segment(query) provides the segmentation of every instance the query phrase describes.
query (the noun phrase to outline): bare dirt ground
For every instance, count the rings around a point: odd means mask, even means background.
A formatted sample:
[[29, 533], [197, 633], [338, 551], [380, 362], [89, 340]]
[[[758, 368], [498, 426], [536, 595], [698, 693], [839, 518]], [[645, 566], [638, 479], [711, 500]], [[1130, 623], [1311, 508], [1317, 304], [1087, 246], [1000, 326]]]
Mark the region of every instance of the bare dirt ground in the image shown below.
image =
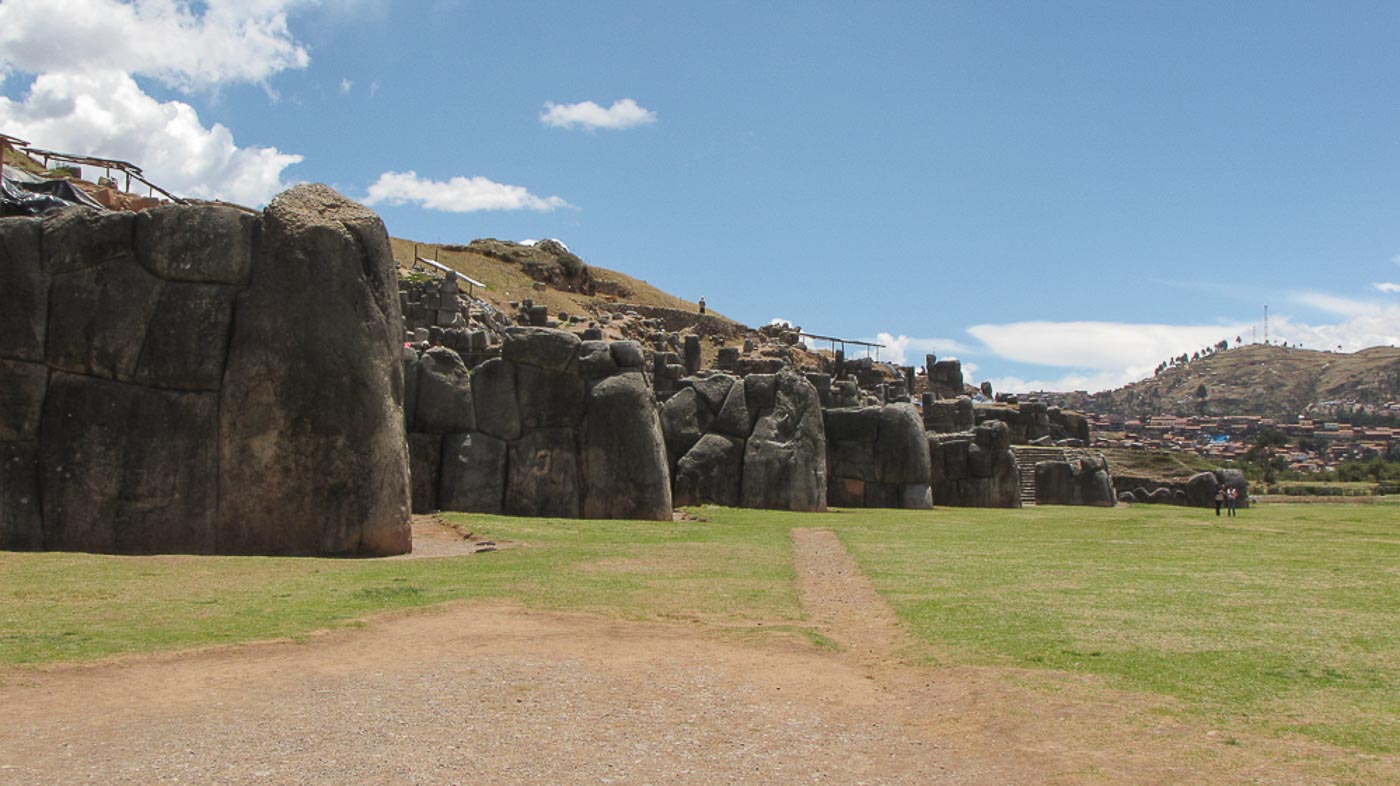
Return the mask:
[[934, 668], [906, 661], [915, 646], [831, 531], [794, 530], [801, 598], [813, 624], [842, 646], [838, 652], [794, 639], [754, 641], [700, 626], [620, 622], [594, 616], [535, 612], [508, 605], [459, 605], [370, 622], [367, 627], [320, 636], [305, 644], [269, 643], [0, 675], [0, 783], [1086, 783], [1304, 783], [1330, 780], [1313, 768], [1319, 761], [1360, 766], [1362, 783], [1395, 777], [1394, 761], [1353, 762], [1354, 755], [1305, 743], [1226, 736], [1163, 715], [1160, 703], [1066, 675], [1005, 669]]

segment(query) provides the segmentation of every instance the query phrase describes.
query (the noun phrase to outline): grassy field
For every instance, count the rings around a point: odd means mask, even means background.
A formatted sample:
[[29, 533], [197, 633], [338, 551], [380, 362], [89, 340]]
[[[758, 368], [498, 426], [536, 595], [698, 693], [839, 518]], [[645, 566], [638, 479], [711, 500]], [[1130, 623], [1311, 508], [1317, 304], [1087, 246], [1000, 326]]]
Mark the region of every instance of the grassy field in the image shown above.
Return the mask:
[[743, 633], [776, 630], [821, 637], [805, 626], [794, 585], [789, 528], [832, 526], [935, 661], [1054, 669], [1102, 676], [1114, 687], [1172, 697], [1186, 714], [1273, 733], [1295, 733], [1366, 752], [1400, 752], [1400, 515], [1396, 505], [1270, 505], [1220, 520], [1208, 511], [1142, 506], [1106, 510], [1045, 507], [1027, 510], [845, 511], [810, 515], [705, 508], [702, 523], [594, 522], [457, 516], [476, 533], [522, 546], [470, 557], [406, 560], [138, 557], [0, 553], [0, 663], [19, 665], [91, 659], [114, 654], [307, 635], [375, 613], [462, 599], [509, 599], [537, 608], [586, 611], [634, 619], [683, 620]]

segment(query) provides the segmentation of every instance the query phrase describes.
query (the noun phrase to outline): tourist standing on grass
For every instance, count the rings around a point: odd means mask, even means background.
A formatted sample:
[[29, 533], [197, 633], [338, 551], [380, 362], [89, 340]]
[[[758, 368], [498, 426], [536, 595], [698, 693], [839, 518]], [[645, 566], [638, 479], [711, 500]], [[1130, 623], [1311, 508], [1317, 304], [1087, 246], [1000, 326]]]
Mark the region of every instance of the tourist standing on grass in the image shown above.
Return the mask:
[[1228, 508], [1228, 515], [1232, 517], [1236, 516], [1236, 512], [1238, 499], [1238, 493], [1236, 488], [1230, 487], [1226, 493], [1226, 500]]
[[1218, 518], [1221, 514], [1222, 504], [1225, 502], [1225, 491], [1224, 487], [1219, 487], [1215, 496], [1215, 513]]

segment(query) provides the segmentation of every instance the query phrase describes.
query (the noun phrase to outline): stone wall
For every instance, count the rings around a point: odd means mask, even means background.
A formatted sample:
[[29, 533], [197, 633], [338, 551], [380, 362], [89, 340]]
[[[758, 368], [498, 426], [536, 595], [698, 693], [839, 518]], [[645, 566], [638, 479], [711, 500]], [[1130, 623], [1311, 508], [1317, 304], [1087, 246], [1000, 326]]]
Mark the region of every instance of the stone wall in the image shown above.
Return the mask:
[[1078, 505], [1113, 507], [1116, 500], [1106, 459], [1101, 456], [1075, 458], [1064, 461], [1043, 461], [1035, 463], [1035, 496], [1037, 504]]
[[1000, 421], [988, 421], [968, 431], [955, 433], [926, 433], [930, 462], [930, 483], [934, 504], [947, 506], [1021, 508], [1018, 467], [1011, 446], [1010, 429]]
[[72, 209], [41, 219], [0, 219], [0, 548], [81, 550], [124, 553], [388, 554], [409, 550], [407, 457], [400, 425], [402, 386], [397, 361], [402, 330], [393, 260], [384, 226], [375, 215], [325, 187], [312, 184], [279, 195], [261, 216], [222, 206], [168, 206], [131, 214]]
[[422, 354], [407, 346], [403, 352], [405, 380], [410, 380], [405, 419], [409, 429], [414, 511], [442, 510], [536, 516], [670, 520], [672, 507], [670, 481], [656, 400], [644, 372], [643, 352], [635, 342], [582, 341], [573, 333], [538, 327], [508, 328], [500, 355], [468, 370], [457, 351], [435, 346]]
[[827, 441], [828, 503], [844, 507], [898, 508], [927, 509], [932, 507], [929, 454], [920, 416], [913, 406], [907, 403], [855, 408], [836, 408], [824, 410], [824, 421]]
[[1248, 481], [1240, 470], [1227, 469], [1199, 473], [1184, 481], [1165, 481], [1139, 476], [1116, 474], [1112, 479], [1117, 500], [1122, 502], [1168, 504], [1207, 508], [1214, 508], [1216, 491], [1222, 486], [1237, 489], [1237, 508], [1249, 508]]
[[813, 385], [801, 375], [788, 371], [775, 374], [752, 374], [740, 380], [724, 373], [682, 380], [683, 387], [662, 406], [662, 422], [676, 506], [710, 504], [801, 511], [825, 511], [827, 504], [826, 440], [819, 396]]

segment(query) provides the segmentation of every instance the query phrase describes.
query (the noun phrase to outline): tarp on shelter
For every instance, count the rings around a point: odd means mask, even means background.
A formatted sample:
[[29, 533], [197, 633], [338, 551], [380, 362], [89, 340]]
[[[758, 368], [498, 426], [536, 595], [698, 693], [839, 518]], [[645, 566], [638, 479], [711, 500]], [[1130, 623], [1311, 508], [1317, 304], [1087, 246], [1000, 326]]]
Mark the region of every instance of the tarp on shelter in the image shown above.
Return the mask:
[[79, 205], [104, 210], [103, 206], [66, 179], [45, 179], [12, 167], [7, 166], [4, 170], [0, 199], [3, 203], [5, 216], [37, 216], [54, 209]]

